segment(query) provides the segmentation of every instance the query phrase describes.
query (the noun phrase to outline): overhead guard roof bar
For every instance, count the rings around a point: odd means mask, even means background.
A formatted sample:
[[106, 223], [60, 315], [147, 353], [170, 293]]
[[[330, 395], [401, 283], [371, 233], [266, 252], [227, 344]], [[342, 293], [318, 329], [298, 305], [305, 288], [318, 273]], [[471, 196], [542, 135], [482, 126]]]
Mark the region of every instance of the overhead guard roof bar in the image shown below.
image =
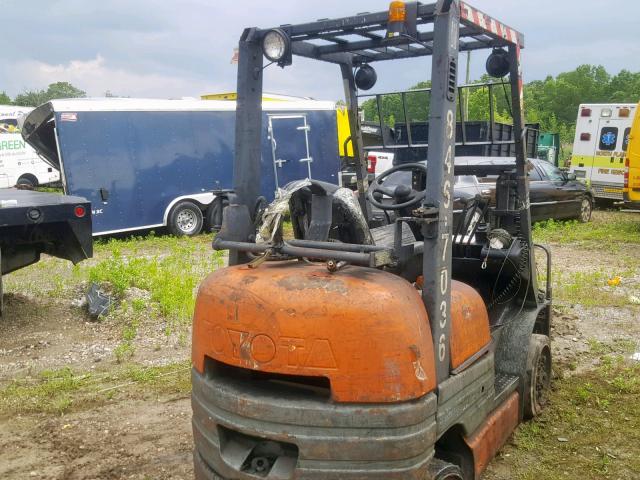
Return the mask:
[[[348, 63], [355, 64], [432, 55], [433, 31], [418, 31], [417, 38], [411, 38], [404, 36], [387, 39], [383, 34], [387, 27], [388, 15], [386, 11], [376, 13], [365, 13], [354, 16], [295, 25], [282, 25], [281, 27], [292, 40], [292, 54], [333, 63]], [[461, 1], [460, 4], [459, 51], [468, 51], [517, 45], [522, 48], [524, 44], [524, 38], [521, 33]], [[436, 4], [426, 5], [418, 4], [417, 27], [434, 24]], [[322, 41], [327, 43], [320, 45], [313, 41]]]

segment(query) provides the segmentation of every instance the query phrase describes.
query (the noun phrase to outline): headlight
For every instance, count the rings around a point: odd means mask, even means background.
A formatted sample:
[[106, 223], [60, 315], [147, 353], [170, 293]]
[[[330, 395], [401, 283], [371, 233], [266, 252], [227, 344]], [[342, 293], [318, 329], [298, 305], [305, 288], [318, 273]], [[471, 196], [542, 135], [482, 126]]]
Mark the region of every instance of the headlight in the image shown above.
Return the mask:
[[280, 63], [285, 61], [290, 49], [290, 41], [287, 35], [281, 29], [274, 29], [267, 32], [263, 38], [262, 46], [265, 57], [271, 61]]

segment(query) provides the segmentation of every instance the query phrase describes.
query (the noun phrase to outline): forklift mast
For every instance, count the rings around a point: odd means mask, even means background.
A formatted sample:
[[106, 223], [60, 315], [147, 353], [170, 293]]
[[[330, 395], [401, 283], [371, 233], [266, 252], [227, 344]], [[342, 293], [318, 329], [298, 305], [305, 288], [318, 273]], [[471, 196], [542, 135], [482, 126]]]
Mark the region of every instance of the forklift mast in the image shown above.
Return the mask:
[[[406, 3], [402, 18], [394, 22], [388, 11], [296, 25], [286, 25], [273, 29], [248, 28], [243, 32], [239, 45], [236, 130], [234, 172], [236, 203], [246, 205], [252, 213], [258, 199], [261, 174], [260, 141], [264, 60], [263, 43], [267, 34], [275, 31], [283, 35], [286, 52], [281, 60], [273, 62], [284, 68], [292, 62], [292, 54], [338, 65], [342, 76], [355, 158], [358, 196], [362, 211], [369, 219], [370, 207], [366, 201], [367, 179], [367, 163], [362, 140], [356, 80], [358, 70], [375, 62], [426, 56], [431, 56], [431, 101], [429, 115], [429, 139], [426, 194], [414, 220], [419, 223], [424, 239], [423, 272], [430, 272], [424, 275], [423, 300], [431, 322], [439, 382], [449, 376], [450, 355], [452, 252], [454, 161], [456, 126], [456, 106], [459, 52], [492, 49], [507, 70], [501, 73], [509, 77], [516, 156], [516, 174], [514, 179], [519, 205], [528, 205], [528, 191], [524, 135], [523, 92], [520, 52], [524, 45], [524, 38], [522, 34], [465, 3], [454, 0], [439, 0], [436, 4]], [[520, 210], [518, 236], [532, 249], [529, 207]], [[249, 259], [240, 249], [230, 248], [230, 265], [245, 263]], [[537, 292], [537, 286], [533, 277], [530, 291]], [[529, 255], [530, 268], [533, 269], [533, 255]], [[387, 30], [386, 36], [378, 33]]]

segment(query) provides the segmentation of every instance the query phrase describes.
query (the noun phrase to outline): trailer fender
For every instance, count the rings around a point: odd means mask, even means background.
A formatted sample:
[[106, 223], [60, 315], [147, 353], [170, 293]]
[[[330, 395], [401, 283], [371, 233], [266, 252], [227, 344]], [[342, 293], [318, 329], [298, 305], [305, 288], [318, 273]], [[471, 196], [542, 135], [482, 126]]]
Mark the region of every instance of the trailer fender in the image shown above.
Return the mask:
[[167, 227], [169, 213], [176, 204], [181, 201], [186, 200], [194, 202], [200, 206], [203, 211], [212, 203], [215, 198], [214, 194], [210, 192], [203, 192], [201, 193], [181, 196], [176, 198], [171, 201], [165, 210], [163, 218], [163, 225]]

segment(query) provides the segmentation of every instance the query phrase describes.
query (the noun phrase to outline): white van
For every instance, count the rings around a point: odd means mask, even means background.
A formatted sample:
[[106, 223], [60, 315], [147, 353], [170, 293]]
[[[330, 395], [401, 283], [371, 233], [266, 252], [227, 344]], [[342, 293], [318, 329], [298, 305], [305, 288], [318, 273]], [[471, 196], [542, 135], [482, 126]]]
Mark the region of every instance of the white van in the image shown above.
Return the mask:
[[623, 201], [624, 174], [625, 168], [624, 162], [625, 154], [627, 149], [631, 127], [637, 104], [581, 104], [578, 113], [575, 138], [571, 160], [570, 171], [575, 174], [577, 178], [584, 181], [591, 186], [593, 194], [596, 199], [612, 201]]
[[24, 107], [0, 105], [0, 188], [12, 187], [16, 185], [35, 186], [56, 182], [60, 180], [60, 173], [53, 166], [42, 160], [32, 147], [25, 142], [20, 133], [20, 118], [29, 113], [33, 108]]

